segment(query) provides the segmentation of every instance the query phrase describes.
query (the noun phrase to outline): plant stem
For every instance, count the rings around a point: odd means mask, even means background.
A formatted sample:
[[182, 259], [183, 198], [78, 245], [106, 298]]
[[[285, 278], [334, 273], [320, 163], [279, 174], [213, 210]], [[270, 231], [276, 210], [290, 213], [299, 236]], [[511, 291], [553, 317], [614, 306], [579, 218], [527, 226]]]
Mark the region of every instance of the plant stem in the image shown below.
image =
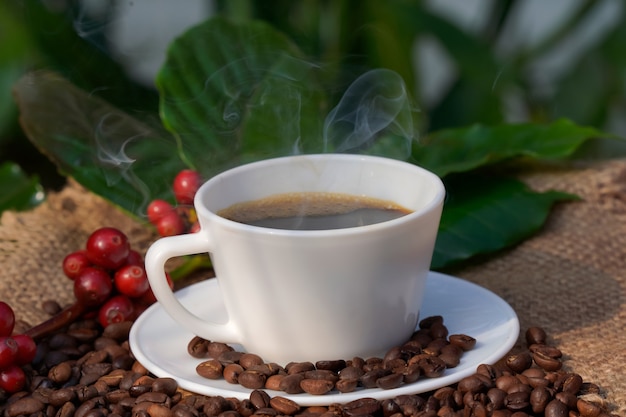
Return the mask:
[[180, 280], [201, 269], [209, 268], [213, 267], [209, 256], [207, 255], [194, 255], [186, 258], [185, 262], [168, 273], [173, 281]]
[[84, 314], [87, 310], [83, 304], [79, 303], [74, 303], [52, 317], [41, 323], [27, 330], [25, 334], [37, 341], [70, 324]]

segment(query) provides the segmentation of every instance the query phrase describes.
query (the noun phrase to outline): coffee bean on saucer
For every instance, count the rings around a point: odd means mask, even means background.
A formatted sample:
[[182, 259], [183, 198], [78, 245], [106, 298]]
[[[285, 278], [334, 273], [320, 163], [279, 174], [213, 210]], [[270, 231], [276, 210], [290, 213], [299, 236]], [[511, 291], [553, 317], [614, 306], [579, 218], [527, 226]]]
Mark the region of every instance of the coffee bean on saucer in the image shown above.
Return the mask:
[[196, 372], [201, 376], [210, 379], [222, 379], [223, 375], [224, 366], [216, 359], [210, 359], [199, 364], [198, 364], [196, 368]]
[[476, 339], [470, 336], [463, 334], [454, 334], [449, 336], [450, 343], [459, 347], [464, 351], [470, 350], [474, 348], [476, 344]]
[[208, 349], [209, 341], [198, 336], [194, 336], [188, 344], [187, 348], [188, 352], [192, 357], [197, 358], [204, 358], [208, 357]]

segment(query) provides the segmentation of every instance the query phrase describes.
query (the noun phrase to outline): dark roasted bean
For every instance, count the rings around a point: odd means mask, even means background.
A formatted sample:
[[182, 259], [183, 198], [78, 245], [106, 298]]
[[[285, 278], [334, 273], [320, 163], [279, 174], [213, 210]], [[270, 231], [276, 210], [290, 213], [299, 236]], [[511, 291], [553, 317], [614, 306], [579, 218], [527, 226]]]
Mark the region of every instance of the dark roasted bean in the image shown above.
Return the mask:
[[157, 392], [162, 392], [172, 397], [176, 393], [178, 386], [177, 382], [173, 378], [165, 377], [160, 377], [162, 378], [157, 378], [153, 381], [152, 386], [152, 391]]
[[355, 378], [351, 379], [342, 379], [338, 380], [335, 384], [335, 388], [340, 392], [345, 393], [352, 392], [357, 388], [359, 380]]
[[261, 390], [253, 390], [250, 395], [249, 399], [254, 408], [259, 409], [268, 407], [270, 402], [270, 396], [265, 391]]
[[547, 404], [544, 411], [544, 417], [566, 417], [570, 414], [568, 408], [565, 404], [558, 400], [554, 399]]
[[380, 409], [380, 402], [372, 398], [360, 398], [343, 405], [342, 409], [346, 416], [356, 416], [375, 415]]
[[249, 389], [259, 389], [264, 388], [267, 377], [262, 373], [255, 371], [245, 370], [239, 374], [238, 379], [238, 383], [242, 386]]
[[294, 401], [284, 397], [280, 396], [276, 396], [270, 399], [270, 403], [271, 407], [280, 413], [284, 415], [294, 415], [300, 410], [300, 406]]
[[315, 368], [314, 364], [310, 362], [306, 361], [304, 362], [294, 362], [290, 363], [285, 366], [285, 369], [289, 375], [294, 374], [303, 373], [305, 372], [314, 370]]
[[314, 395], [322, 395], [327, 393], [333, 389], [335, 384], [334, 381], [329, 380], [325, 379], [307, 379], [306, 377], [300, 382], [300, 386], [304, 392]]
[[287, 375], [280, 380], [279, 387], [280, 391], [284, 391], [286, 393], [291, 394], [295, 394], [302, 393], [303, 389], [301, 388], [300, 383], [304, 378], [304, 375], [301, 373], [297, 373], [295, 374]]
[[199, 336], [194, 336], [190, 341], [187, 346], [187, 351], [190, 356], [200, 359], [208, 357], [208, 349], [209, 341]]
[[233, 384], [237, 384], [239, 376], [244, 370], [242, 366], [238, 364], [229, 364], [224, 367], [223, 372], [223, 376], [226, 381]]
[[510, 355], [506, 358], [505, 363], [513, 372], [517, 373], [521, 373], [532, 365], [533, 358], [529, 352], [521, 352], [521, 353]]
[[223, 376], [224, 367], [221, 362], [216, 359], [209, 359], [198, 364], [196, 368], [196, 372], [201, 376], [208, 379], [221, 379]]
[[376, 382], [377, 387], [385, 390], [399, 388], [397, 387], [401, 386], [404, 380], [403, 374], [399, 373], [392, 373], [377, 379]]
[[259, 356], [255, 354], [251, 353], [245, 353], [240, 357], [239, 362], [239, 364], [245, 369], [247, 369], [253, 366], [260, 365], [264, 363], [263, 359]]
[[23, 397], [12, 403], [7, 406], [5, 413], [6, 417], [16, 417], [20, 415], [28, 415], [40, 412], [44, 409], [44, 403], [31, 397]]
[[338, 360], [329, 360], [319, 361], [315, 363], [315, 368], [321, 370], [326, 370], [334, 372], [338, 372], [346, 367], [346, 361], [342, 359]]
[[545, 330], [539, 327], [530, 327], [526, 330], [525, 335], [526, 341], [528, 346], [536, 344], [545, 344], [547, 337]]

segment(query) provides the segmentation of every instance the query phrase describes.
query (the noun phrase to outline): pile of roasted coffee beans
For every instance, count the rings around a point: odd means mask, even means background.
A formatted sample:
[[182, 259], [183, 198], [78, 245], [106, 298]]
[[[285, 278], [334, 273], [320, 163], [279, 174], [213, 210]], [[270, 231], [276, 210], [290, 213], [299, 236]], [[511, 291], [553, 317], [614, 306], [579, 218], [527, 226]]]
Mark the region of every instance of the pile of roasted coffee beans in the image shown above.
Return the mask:
[[283, 366], [275, 363], [266, 363], [257, 354], [238, 352], [228, 345], [217, 342], [211, 342], [198, 337], [193, 338], [188, 345], [188, 351], [194, 358], [211, 358], [197, 365], [196, 371], [199, 375], [209, 379], [223, 379], [232, 384], [237, 384], [250, 389], [267, 389], [292, 394], [307, 393], [313, 395], [320, 395], [339, 392], [343, 393], [352, 392], [360, 388], [394, 389], [404, 384], [414, 383], [421, 378], [435, 378], [441, 376], [447, 368], [454, 368], [459, 364], [462, 354], [475, 346], [476, 341], [473, 337], [462, 334], [449, 335], [442, 316], [431, 316], [420, 321], [419, 327], [407, 342], [400, 346], [393, 347], [382, 357], [339, 359], [311, 362], [292, 362]]
[[255, 390], [244, 400], [194, 394], [181, 390], [173, 379], [155, 377], [133, 358], [128, 345], [128, 333], [132, 322], [113, 323], [105, 329], [94, 319], [82, 319], [39, 343], [37, 355], [32, 364], [27, 367], [27, 385], [23, 390], [12, 394], [0, 391], [0, 416], [7, 417], [27, 416], [32, 417], [239, 417], [260, 416], [271, 417], [285, 415], [313, 417], [346, 417], [361, 416], [384, 417], [463, 417], [468, 416], [521, 417], [532, 416], [561, 417], [608, 417], [612, 416], [600, 404], [583, 399], [598, 391], [598, 386], [583, 381], [579, 375], [561, 369], [560, 351], [545, 344], [545, 334], [539, 329], [530, 329], [529, 349], [506, 358], [497, 366], [481, 365], [474, 374], [456, 384], [418, 395], [402, 395], [381, 401], [365, 397], [345, 404], [332, 404], [325, 406], [304, 407], [281, 395], [270, 397], [271, 391]]

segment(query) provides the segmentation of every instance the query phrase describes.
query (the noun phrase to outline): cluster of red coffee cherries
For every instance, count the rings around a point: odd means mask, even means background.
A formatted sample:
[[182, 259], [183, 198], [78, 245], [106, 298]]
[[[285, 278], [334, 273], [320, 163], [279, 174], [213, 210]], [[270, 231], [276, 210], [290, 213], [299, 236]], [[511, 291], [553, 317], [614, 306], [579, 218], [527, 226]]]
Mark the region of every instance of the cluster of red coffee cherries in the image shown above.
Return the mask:
[[[103, 227], [95, 231], [88, 237], [85, 248], [68, 254], [63, 261], [63, 273], [74, 282], [73, 289], [77, 304], [84, 306], [86, 311], [97, 311], [98, 320], [104, 328], [110, 324], [134, 319], [141, 312], [156, 300], [151, 290], [145, 269], [143, 257], [136, 251], [131, 249], [129, 241], [125, 234], [116, 228], [110, 227]], [[173, 282], [168, 278], [171, 287]]]
[[15, 322], [15, 315], [13, 310], [7, 303], [0, 301], [0, 389], [12, 393], [22, 390], [27, 377], [21, 367], [32, 362], [36, 353], [36, 345], [33, 339], [29, 336], [25, 334], [13, 334]]
[[202, 179], [200, 175], [196, 170], [186, 169], [179, 172], [174, 179], [172, 186], [175, 198], [178, 205], [174, 206], [167, 201], [160, 199], [153, 200], [147, 207], [147, 215], [149, 220], [156, 228], [160, 236], [172, 236], [197, 231], [199, 227], [193, 204], [194, 197], [198, 189], [202, 183]]

